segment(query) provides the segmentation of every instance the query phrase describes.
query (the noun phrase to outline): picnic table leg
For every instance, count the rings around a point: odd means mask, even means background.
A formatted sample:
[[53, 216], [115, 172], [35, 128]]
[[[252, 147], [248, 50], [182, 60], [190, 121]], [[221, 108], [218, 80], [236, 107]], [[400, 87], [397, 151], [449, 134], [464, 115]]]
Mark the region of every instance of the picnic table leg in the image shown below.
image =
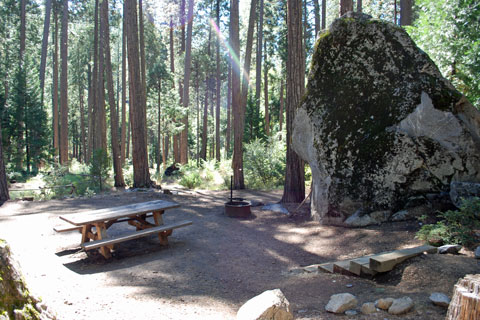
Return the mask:
[[85, 243], [90, 241], [91, 238], [90, 238], [92, 226], [91, 224], [87, 224], [87, 225], [82, 226], [82, 235], [81, 244]]
[[[96, 239], [100, 240], [105, 238], [107, 237], [106, 232], [106, 228], [105, 223], [97, 223], [95, 224], [96, 230]], [[111, 249], [113, 249], [113, 245], [108, 245], [110, 246], [103, 246], [99, 249], [101, 254], [108, 260], [111, 256]]]
[[[160, 244], [163, 245], [168, 245], [168, 235], [169, 237], [172, 233], [172, 230], [168, 230], [166, 231], [160, 232], [158, 236], [159, 236]], [[154, 211], [153, 213], [154, 221], [157, 226], [163, 225], [163, 219], [162, 215], [164, 211], [162, 210], [158, 211]]]

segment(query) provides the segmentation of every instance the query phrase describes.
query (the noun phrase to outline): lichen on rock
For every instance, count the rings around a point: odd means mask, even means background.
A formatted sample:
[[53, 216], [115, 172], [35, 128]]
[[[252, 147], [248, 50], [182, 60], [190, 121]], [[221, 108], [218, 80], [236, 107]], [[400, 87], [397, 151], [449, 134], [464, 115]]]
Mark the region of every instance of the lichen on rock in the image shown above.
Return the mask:
[[451, 181], [480, 181], [480, 114], [441, 74], [429, 57], [421, 51], [402, 28], [387, 22], [373, 19], [366, 15], [351, 12], [333, 22], [329, 29], [319, 36], [312, 59], [306, 93], [294, 119], [293, 148], [311, 166], [313, 179], [312, 206], [312, 217], [324, 223], [344, 224], [346, 219], [355, 213], [360, 216], [380, 211], [396, 212], [403, 209], [410, 198], [429, 193], [448, 192]]

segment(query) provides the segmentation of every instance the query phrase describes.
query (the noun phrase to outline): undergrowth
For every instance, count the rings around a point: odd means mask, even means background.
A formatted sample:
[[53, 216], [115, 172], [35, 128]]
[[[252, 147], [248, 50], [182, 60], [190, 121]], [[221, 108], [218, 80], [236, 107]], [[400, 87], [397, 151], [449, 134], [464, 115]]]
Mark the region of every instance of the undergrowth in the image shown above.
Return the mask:
[[441, 240], [441, 242], [446, 243], [460, 244], [469, 247], [471, 247], [477, 243], [479, 239], [477, 234], [480, 229], [480, 198], [476, 197], [468, 199], [464, 199], [459, 210], [451, 210], [438, 214], [439, 221], [434, 224], [424, 224], [416, 234], [419, 239], [431, 242], [437, 240]]

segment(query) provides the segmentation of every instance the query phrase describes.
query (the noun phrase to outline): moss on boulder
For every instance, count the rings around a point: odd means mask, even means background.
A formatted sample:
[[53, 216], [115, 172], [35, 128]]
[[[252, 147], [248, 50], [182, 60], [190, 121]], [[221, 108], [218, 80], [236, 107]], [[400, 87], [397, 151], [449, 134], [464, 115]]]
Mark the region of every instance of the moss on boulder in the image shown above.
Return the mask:
[[0, 239], [0, 293], [0, 319], [23, 319], [27, 320], [44, 319], [55, 319], [55, 316], [51, 315], [45, 305], [31, 295], [28, 290], [19, 268], [18, 263], [12, 258], [10, 248], [6, 242]]
[[344, 224], [345, 220], [356, 212], [360, 216], [372, 212], [389, 210], [393, 212], [403, 209], [410, 199], [430, 193], [448, 192], [450, 181], [480, 181], [480, 114], [441, 74], [430, 58], [419, 48], [402, 28], [387, 22], [372, 19], [366, 15], [351, 12], [333, 22], [330, 28], [319, 36], [312, 59], [306, 94], [298, 111], [294, 123], [293, 146], [296, 151], [312, 168], [314, 190], [312, 194], [312, 216], [325, 223]]

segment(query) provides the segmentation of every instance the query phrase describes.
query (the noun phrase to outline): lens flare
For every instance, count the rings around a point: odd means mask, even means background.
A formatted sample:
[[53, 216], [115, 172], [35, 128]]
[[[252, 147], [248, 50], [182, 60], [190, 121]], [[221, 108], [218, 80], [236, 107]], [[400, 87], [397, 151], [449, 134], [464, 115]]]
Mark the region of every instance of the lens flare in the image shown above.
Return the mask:
[[234, 69], [239, 70], [244, 78], [247, 80], [247, 84], [249, 84], [249, 76], [241, 66], [241, 62], [239, 57], [235, 52], [230, 44], [226, 39], [222, 32], [213, 19], [210, 19], [210, 24], [213, 28], [215, 34], [224, 48], [225, 48], [229, 55], [234, 65]]

